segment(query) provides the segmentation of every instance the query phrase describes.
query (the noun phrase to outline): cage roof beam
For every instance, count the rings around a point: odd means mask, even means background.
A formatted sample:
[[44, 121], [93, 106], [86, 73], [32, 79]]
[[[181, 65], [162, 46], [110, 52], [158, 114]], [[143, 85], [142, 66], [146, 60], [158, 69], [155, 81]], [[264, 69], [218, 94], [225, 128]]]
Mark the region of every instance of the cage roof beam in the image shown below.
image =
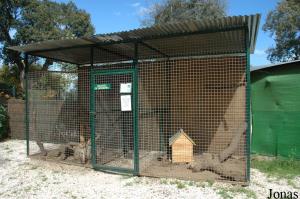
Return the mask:
[[98, 43], [94, 41], [95, 39], [96, 38], [92, 37], [94, 39], [89, 38], [91, 39], [87, 38], [82, 38], [85, 40], [93, 43], [94, 45], [90, 47], [94, 47], [100, 50], [110, 53], [110, 54], [118, 56], [124, 58], [129, 59], [133, 59], [133, 57], [119, 53], [109, 49], [102, 47], [96, 44]]
[[109, 49], [104, 48], [100, 46], [96, 46], [94, 47], [98, 49], [109, 53], [120, 57], [123, 58], [129, 59], [133, 59], [133, 57], [129, 56], [116, 52], [113, 51]]
[[139, 42], [140, 44], [150, 49], [163, 56], [169, 58], [169, 56], [160, 50], [159, 50], [156, 48], [144, 42]]

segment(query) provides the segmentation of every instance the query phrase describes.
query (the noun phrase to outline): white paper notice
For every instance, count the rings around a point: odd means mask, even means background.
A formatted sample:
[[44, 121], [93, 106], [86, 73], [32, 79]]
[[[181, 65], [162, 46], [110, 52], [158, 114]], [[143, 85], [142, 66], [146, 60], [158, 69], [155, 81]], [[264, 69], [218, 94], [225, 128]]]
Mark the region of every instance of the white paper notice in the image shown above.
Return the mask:
[[132, 84], [130, 83], [121, 83], [120, 86], [120, 93], [131, 93]]
[[131, 95], [121, 95], [121, 111], [131, 111]]

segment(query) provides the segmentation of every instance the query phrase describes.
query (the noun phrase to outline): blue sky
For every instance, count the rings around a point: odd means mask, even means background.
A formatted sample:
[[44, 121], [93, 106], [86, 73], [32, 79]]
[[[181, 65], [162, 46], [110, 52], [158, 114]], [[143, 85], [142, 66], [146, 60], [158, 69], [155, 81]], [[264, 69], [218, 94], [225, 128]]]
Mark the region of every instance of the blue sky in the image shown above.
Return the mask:
[[[128, 30], [141, 27], [141, 20], [146, 15], [150, 6], [155, 2], [159, 2], [161, 0], [90, 0], [72, 0], [78, 7], [87, 11], [91, 16], [92, 22], [95, 27], [97, 33], [104, 33]], [[261, 28], [265, 21], [266, 16], [269, 11], [274, 9], [279, 0], [228, 0], [228, 6], [227, 11], [228, 15], [245, 15], [258, 13], [262, 14], [262, 18], [257, 41], [255, 53], [251, 57], [251, 65], [255, 67], [256, 66], [269, 64], [265, 50], [274, 45], [274, 40], [270, 38], [269, 33], [264, 33]], [[58, 2], [67, 2], [70, 0], [55, 0]]]
[[[146, 13], [151, 4], [160, 0], [101, 0], [103, 1], [95, 0], [73, 0], [78, 7], [87, 11], [91, 15], [92, 21], [96, 29], [96, 33], [105, 33], [126, 30], [132, 29], [140, 27], [140, 22]], [[228, 7], [227, 9], [228, 15], [243, 15], [259, 13], [262, 14], [262, 18], [256, 46], [256, 51], [251, 57], [251, 65], [254, 66], [269, 64], [269, 62], [266, 57], [265, 50], [274, 44], [273, 39], [269, 37], [269, 33], [264, 33], [261, 28], [265, 21], [266, 16], [268, 12], [276, 7], [278, 0], [228, 0]], [[67, 2], [70, 0], [56, 0], [59, 2]]]

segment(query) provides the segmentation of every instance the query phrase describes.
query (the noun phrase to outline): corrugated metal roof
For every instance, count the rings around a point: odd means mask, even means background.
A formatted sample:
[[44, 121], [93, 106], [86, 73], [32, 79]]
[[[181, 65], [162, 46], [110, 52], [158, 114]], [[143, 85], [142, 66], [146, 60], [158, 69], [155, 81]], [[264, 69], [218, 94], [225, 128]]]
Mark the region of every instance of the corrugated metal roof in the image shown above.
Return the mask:
[[250, 50], [253, 54], [255, 46], [258, 30], [260, 19], [260, 13], [255, 15], [243, 16], [231, 16], [222, 18], [218, 18], [205, 20], [200, 21], [192, 20], [175, 23], [164, 24], [162, 25], [157, 25], [147, 28], [134, 29], [134, 30], [105, 34], [101, 35], [101, 34], [94, 36], [101, 42], [107, 42], [127, 40], [136, 38], [141, 40], [167, 35], [189, 33], [197, 32], [202, 31], [208, 31], [228, 29], [236, 27], [244, 26], [248, 26], [249, 32]]
[[269, 68], [281, 66], [289, 64], [299, 63], [298, 62], [300, 63], [300, 60], [294, 60], [296, 61], [283, 62], [274, 64], [270, 64], [261, 66], [253, 67], [251, 68], [251, 72], [254, 71], [256, 71]]
[[[242, 34], [238, 33], [238, 29], [247, 26], [249, 31], [250, 52], [253, 53], [255, 46], [260, 18], [259, 14], [247, 16], [235, 16], [198, 21], [186, 21], [178, 23], [172, 23], [125, 31], [106, 34], [100, 34], [89, 37], [85, 37], [72, 39], [66, 39], [46, 41], [19, 46], [8, 47], [9, 49], [34, 55], [78, 64], [84, 64], [89, 63], [90, 53], [89, 47], [97, 45], [98, 49], [102, 48], [101, 56], [95, 59], [101, 62], [116, 60], [125, 60], [133, 56], [133, 49], [132, 42], [139, 41], [143, 41], [148, 45], [155, 46], [156, 49], [164, 48], [164, 52], [169, 50], [170, 56], [181, 55], [188, 55], [195, 54], [195, 48], [192, 47], [194, 41], [201, 41], [205, 43], [206, 39], [211, 39], [210, 33], [219, 32], [220, 35], [214, 35], [220, 39], [215, 39], [211, 45], [211, 50], [207, 49], [200, 53], [210, 53], [214, 54], [221, 53], [221, 48], [226, 48], [222, 52], [227, 49], [229, 53], [234, 51], [239, 51], [242, 45], [237, 43], [242, 43]], [[139, 53], [141, 57], [150, 58], [146, 56], [154, 53], [150, 49], [142, 48]], [[179, 48], [183, 44], [185, 51], [179, 49], [177, 54], [170, 50], [175, 47]], [[192, 41], [183, 35], [197, 35], [206, 35], [204, 36], [194, 37]], [[228, 40], [227, 44], [218, 45], [217, 42], [224, 43], [224, 37]], [[120, 54], [125, 55], [124, 58], [120, 58]], [[177, 46], [173, 45], [176, 40]], [[191, 44], [187, 46], [189, 40]]]
[[182, 135], [186, 137], [193, 145], [196, 145], [194, 141], [182, 130], [184, 129], [179, 129], [179, 131], [170, 138], [169, 139], [169, 146], [173, 145], [176, 140]]

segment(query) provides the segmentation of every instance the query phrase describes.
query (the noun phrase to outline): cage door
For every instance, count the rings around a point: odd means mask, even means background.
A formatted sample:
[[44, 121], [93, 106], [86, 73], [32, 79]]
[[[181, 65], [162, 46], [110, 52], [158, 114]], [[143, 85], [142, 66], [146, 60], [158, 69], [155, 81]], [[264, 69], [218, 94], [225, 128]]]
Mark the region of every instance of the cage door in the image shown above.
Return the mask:
[[92, 133], [93, 141], [92, 148], [93, 164], [95, 168], [111, 170], [112, 171], [133, 173], [136, 169], [134, 158], [136, 154], [135, 145], [135, 134], [136, 136], [135, 127], [135, 104], [134, 71], [130, 70], [119, 70], [117, 71], [102, 71], [95, 73], [92, 77], [92, 111], [93, 115], [92, 120]]

